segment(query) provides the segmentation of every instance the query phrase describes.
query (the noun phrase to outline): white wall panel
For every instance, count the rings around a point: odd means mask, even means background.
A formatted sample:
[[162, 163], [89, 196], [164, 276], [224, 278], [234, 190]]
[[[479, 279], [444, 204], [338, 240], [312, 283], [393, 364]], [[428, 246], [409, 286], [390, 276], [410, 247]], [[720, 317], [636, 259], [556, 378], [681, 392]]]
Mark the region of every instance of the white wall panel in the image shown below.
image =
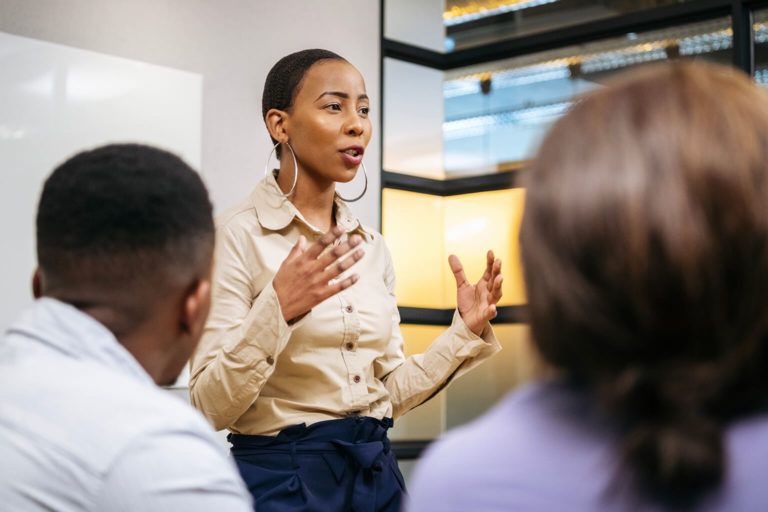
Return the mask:
[[171, 150], [199, 170], [201, 154], [202, 75], [0, 32], [0, 206], [0, 231], [3, 235], [2, 260], [0, 267], [0, 330], [4, 330], [21, 309], [32, 302], [30, 283], [35, 264], [35, 213], [43, 182], [56, 165], [80, 150], [111, 142], [142, 142]]

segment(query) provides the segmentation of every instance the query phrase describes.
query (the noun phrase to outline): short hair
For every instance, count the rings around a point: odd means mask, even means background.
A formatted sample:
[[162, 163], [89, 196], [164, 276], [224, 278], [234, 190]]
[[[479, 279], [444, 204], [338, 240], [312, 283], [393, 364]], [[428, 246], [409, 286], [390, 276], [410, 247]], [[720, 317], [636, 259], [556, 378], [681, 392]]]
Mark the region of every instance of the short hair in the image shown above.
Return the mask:
[[37, 252], [39, 264], [48, 287], [68, 290], [95, 289], [105, 294], [140, 294], [134, 300], [141, 302], [168, 292], [170, 287], [188, 284], [193, 279], [203, 277], [210, 266], [214, 240], [212, 206], [206, 189], [199, 175], [178, 157], [166, 151], [140, 144], [113, 144], [77, 154], [56, 168], [44, 183], [37, 214]]
[[[335, 53], [324, 49], [307, 49], [290, 54], [282, 58], [273, 65], [266, 78], [262, 98], [262, 114], [265, 121], [268, 110], [274, 109], [289, 111], [297, 94], [304, 76], [313, 65], [323, 60], [340, 60], [346, 62], [346, 59]], [[273, 145], [277, 144], [277, 140], [270, 136]], [[281, 147], [277, 147], [277, 156], [280, 157]]]
[[725, 460], [722, 428], [730, 421], [765, 406], [768, 393], [768, 97], [746, 76], [735, 69], [697, 63], [676, 63], [638, 70], [578, 101], [545, 137], [527, 179], [527, 195], [521, 235], [521, 248], [535, 345], [546, 360], [599, 400], [622, 431], [624, 466], [645, 494], [675, 505], [691, 504], [722, 482]]

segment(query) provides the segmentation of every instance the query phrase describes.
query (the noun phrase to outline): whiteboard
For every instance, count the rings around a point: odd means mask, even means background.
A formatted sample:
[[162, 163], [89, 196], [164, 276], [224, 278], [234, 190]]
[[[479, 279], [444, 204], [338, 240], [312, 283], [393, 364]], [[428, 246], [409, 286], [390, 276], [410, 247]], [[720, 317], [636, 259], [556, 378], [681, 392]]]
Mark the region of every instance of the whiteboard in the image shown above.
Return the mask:
[[0, 32], [0, 232], [2, 236], [0, 275], [0, 332], [4, 331], [23, 309], [32, 303], [31, 279], [35, 266], [35, 216], [43, 181], [57, 165], [80, 150], [112, 142], [137, 142], [154, 145], [173, 151], [199, 170], [201, 155], [202, 79], [201, 75]]

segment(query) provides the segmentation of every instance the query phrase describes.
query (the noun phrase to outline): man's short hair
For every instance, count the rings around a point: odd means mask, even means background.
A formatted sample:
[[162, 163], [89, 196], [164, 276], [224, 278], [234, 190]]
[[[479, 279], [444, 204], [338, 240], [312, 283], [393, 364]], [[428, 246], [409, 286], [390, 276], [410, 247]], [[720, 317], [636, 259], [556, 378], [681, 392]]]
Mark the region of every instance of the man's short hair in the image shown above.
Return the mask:
[[44, 184], [37, 215], [37, 250], [39, 266], [47, 289], [76, 290], [86, 288], [104, 293], [132, 293], [142, 289], [143, 300], [165, 293], [173, 286], [182, 286], [207, 273], [213, 249], [214, 231], [211, 202], [200, 176], [178, 157], [166, 151], [140, 144], [114, 144], [79, 153], [56, 168]]

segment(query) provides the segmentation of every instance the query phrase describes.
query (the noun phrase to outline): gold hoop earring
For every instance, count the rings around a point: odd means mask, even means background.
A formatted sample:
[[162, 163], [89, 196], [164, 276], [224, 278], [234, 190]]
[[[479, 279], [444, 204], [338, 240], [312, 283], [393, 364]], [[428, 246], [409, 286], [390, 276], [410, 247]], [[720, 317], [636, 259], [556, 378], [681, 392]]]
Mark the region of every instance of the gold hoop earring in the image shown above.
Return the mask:
[[[288, 193], [284, 193], [278, 188], [279, 193], [285, 198], [289, 198], [295, 190], [297, 184], [298, 176], [298, 165], [296, 157], [294, 152], [291, 146], [288, 142], [284, 142], [285, 146], [287, 146], [292, 156], [293, 161], [294, 165], [294, 175], [293, 184]], [[268, 156], [265, 166], [265, 176], [269, 176], [271, 172], [270, 165], [269, 167], [270, 160], [273, 154], [281, 143], [277, 142], [273, 147]]]
[[356, 197], [351, 199], [347, 199], [337, 193], [337, 194], [343, 201], [348, 203], [357, 201], [362, 198], [365, 194], [367, 190], [368, 185], [368, 181], [367, 172], [364, 164], [361, 160], [360, 166], [361, 165], [364, 175], [365, 181], [364, 188], [361, 194]]

